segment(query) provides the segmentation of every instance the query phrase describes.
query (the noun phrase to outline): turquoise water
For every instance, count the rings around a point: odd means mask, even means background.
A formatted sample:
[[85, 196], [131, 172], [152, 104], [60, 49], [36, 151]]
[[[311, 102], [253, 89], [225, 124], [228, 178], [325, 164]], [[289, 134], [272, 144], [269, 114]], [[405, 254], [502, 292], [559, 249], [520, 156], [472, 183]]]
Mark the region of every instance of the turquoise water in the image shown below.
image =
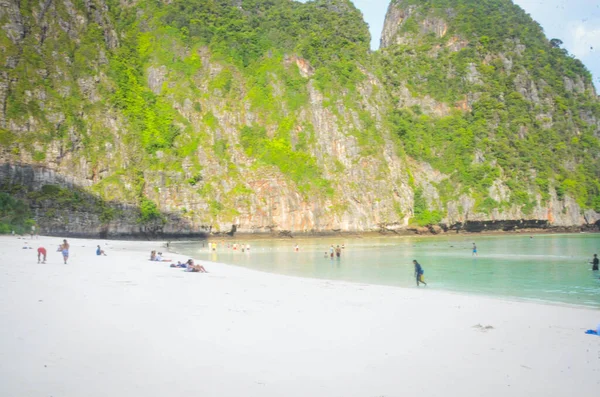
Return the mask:
[[[600, 308], [600, 273], [591, 271], [590, 261], [594, 253], [600, 254], [600, 234], [566, 234], [560, 235], [449, 236], [429, 237], [352, 238], [267, 240], [252, 241], [236, 240], [237, 243], [251, 243], [250, 253], [226, 247], [234, 242], [218, 243], [217, 253], [212, 253], [200, 243], [182, 243], [173, 245], [177, 251], [201, 260], [224, 263], [269, 272], [295, 276], [407, 287], [415, 287], [412, 260], [417, 259], [425, 269], [425, 280], [430, 288], [468, 293], [581, 305]], [[345, 246], [340, 259], [325, 258], [324, 254], [331, 244]], [[477, 244], [478, 256], [472, 256], [472, 242]], [[295, 244], [299, 244], [299, 252], [294, 251]]]

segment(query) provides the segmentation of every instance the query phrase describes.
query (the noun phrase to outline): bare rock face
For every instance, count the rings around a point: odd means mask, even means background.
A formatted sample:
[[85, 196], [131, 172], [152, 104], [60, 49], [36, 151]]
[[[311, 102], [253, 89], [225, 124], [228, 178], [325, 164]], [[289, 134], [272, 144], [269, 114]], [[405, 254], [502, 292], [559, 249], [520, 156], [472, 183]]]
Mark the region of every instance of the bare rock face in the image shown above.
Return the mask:
[[[417, 5], [405, 5], [401, 1], [392, 1], [389, 5], [384, 25], [380, 42], [380, 48], [386, 48], [396, 44], [407, 44], [411, 42], [410, 35], [399, 33], [406, 20], [419, 11]], [[444, 19], [437, 17], [426, 17], [420, 22], [419, 31], [419, 35], [426, 35], [431, 33], [440, 38], [445, 36], [448, 30], [448, 24]], [[457, 37], [449, 42], [448, 46], [452, 46], [453, 50], [458, 50], [466, 45], [466, 42]]]
[[159, 67], [149, 67], [147, 71], [147, 79], [149, 88], [157, 95], [161, 93], [163, 86], [164, 81], [165, 83], [165, 77], [167, 74], [167, 69], [164, 65]]
[[416, 6], [410, 6], [403, 8], [399, 6], [396, 2], [391, 2], [389, 6], [382, 33], [380, 44], [380, 48], [385, 48], [398, 43], [398, 33], [404, 21], [410, 17], [416, 11]]
[[510, 199], [510, 191], [508, 187], [500, 180], [495, 180], [493, 184], [489, 189], [489, 197], [499, 203], [504, 202], [508, 202]]
[[535, 82], [527, 76], [523, 74], [519, 74], [515, 79], [515, 86], [518, 92], [526, 99], [535, 104], [539, 104], [540, 100]]
[[16, 44], [21, 42], [25, 38], [26, 30], [21, 13], [19, 9], [19, 4], [17, 1], [9, 0], [2, 0], [0, 3], [0, 20], [5, 21], [2, 26], [3, 31], [12, 42]]
[[421, 34], [427, 34], [431, 33], [435, 34], [439, 38], [444, 37], [448, 30], [448, 25], [443, 19], [434, 17], [428, 17], [423, 20], [421, 24]]
[[424, 114], [440, 117], [446, 116], [450, 113], [451, 109], [447, 104], [436, 100], [427, 95], [421, 96], [413, 96], [413, 95], [406, 86], [402, 86], [397, 89], [395, 97], [398, 99], [397, 108], [408, 108], [417, 105]]

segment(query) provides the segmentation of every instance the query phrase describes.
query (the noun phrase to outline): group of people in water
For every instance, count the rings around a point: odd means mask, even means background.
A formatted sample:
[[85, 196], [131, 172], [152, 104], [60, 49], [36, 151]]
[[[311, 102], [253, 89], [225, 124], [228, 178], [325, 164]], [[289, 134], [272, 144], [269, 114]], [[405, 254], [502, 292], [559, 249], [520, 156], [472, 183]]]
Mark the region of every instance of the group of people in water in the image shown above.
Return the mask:
[[[234, 250], [232, 251], [250, 252], [250, 244], [240, 243], [241, 244], [235, 243], [228, 243], [226, 244], [223, 240], [220, 245], [224, 248]], [[218, 247], [218, 243], [214, 242], [210, 243], [208, 243], [208, 247], [212, 252], [216, 252]], [[204, 242], [203, 245], [204, 247]]]
[[337, 245], [335, 248], [333, 244], [329, 246], [329, 254], [326, 250], [323, 257], [328, 258], [328, 257], [333, 260], [335, 256], [338, 260], [339, 259], [341, 258], [342, 250], [346, 249], [344, 244], [340, 245]]

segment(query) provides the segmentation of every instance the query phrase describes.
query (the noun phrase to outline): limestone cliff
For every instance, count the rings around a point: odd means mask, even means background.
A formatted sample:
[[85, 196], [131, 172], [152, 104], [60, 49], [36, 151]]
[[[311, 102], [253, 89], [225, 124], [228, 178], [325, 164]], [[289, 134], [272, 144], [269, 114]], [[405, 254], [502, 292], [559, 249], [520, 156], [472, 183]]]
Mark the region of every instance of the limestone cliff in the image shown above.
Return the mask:
[[599, 163], [600, 148], [598, 144], [600, 107], [589, 73], [582, 64], [544, 37], [542, 30], [523, 10], [506, 0], [488, 0], [477, 2], [465, 0], [395, 0], [390, 4], [381, 40], [384, 81], [394, 103], [393, 127], [401, 137], [408, 155], [418, 161], [411, 163], [415, 188], [427, 205], [424, 218], [437, 211], [447, 224], [470, 221], [529, 219], [544, 220], [555, 226], [592, 224], [598, 221]]
[[[368, 29], [360, 14], [348, 0], [317, 0], [305, 4], [286, 1], [177, 0], [161, 2], [102, 0], [48, 0], [35, 3], [4, 0], [0, 5], [0, 64], [0, 179], [3, 189], [29, 201], [42, 230], [53, 233], [118, 235], [139, 234], [187, 235], [232, 231], [254, 233], [279, 231], [308, 232], [397, 230], [435, 223], [453, 224], [470, 220], [519, 219], [545, 220], [555, 225], [578, 225], [596, 222], [595, 199], [598, 185], [588, 188], [589, 178], [598, 178], [598, 102], [587, 74], [564, 69], [560, 92], [533, 72], [540, 66], [521, 66], [517, 59], [531, 50], [514, 38], [498, 51], [483, 51], [473, 35], [461, 34], [454, 24], [463, 11], [447, 6], [442, 11], [432, 2], [392, 2], [382, 38], [383, 52], [370, 54]], [[572, 184], [558, 170], [504, 163], [496, 150], [488, 150], [494, 135], [535, 136], [535, 131], [561, 129], [569, 127], [556, 141], [535, 143], [564, 154], [561, 167], [576, 170], [591, 159], [593, 166]], [[527, 120], [516, 121], [491, 109], [473, 128], [470, 123], [482, 106], [513, 106], [497, 98], [514, 92], [527, 107]], [[446, 97], [430, 87], [430, 70], [411, 77], [412, 65], [440, 60], [435, 78], [446, 83]], [[507, 72], [514, 90], [494, 94], [488, 84], [495, 71]], [[469, 135], [469, 156], [444, 142]], [[456, 175], [471, 172], [487, 182], [481, 186]], [[464, 169], [451, 160], [446, 167], [439, 166], [446, 156], [460, 156]], [[532, 174], [524, 184], [515, 184], [522, 172]], [[572, 101], [586, 99], [585, 105], [571, 106]], [[440, 127], [446, 134], [434, 137]], [[556, 113], [564, 101], [565, 112]]]

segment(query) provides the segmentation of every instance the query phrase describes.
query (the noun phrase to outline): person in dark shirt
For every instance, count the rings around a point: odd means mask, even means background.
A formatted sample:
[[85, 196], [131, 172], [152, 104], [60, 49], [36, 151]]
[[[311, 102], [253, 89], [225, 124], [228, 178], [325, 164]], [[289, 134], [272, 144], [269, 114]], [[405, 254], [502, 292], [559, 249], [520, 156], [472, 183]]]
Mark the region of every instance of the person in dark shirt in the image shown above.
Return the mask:
[[593, 265], [592, 268], [593, 271], [598, 271], [599, 269], [599, 264], [600, 262], [597, 256], [597, 254], [594, 254], [594, 256], [592, 262], [589, 262]]
[[428, 284], [424, 282], [423, 277], [424, 271], [421, 265], [415, 260], [413, 260], [413, 263], [415, 267], [415, 272], [416, 282], [418, 287], [419, 287], [421, 282], [426, 285]]

